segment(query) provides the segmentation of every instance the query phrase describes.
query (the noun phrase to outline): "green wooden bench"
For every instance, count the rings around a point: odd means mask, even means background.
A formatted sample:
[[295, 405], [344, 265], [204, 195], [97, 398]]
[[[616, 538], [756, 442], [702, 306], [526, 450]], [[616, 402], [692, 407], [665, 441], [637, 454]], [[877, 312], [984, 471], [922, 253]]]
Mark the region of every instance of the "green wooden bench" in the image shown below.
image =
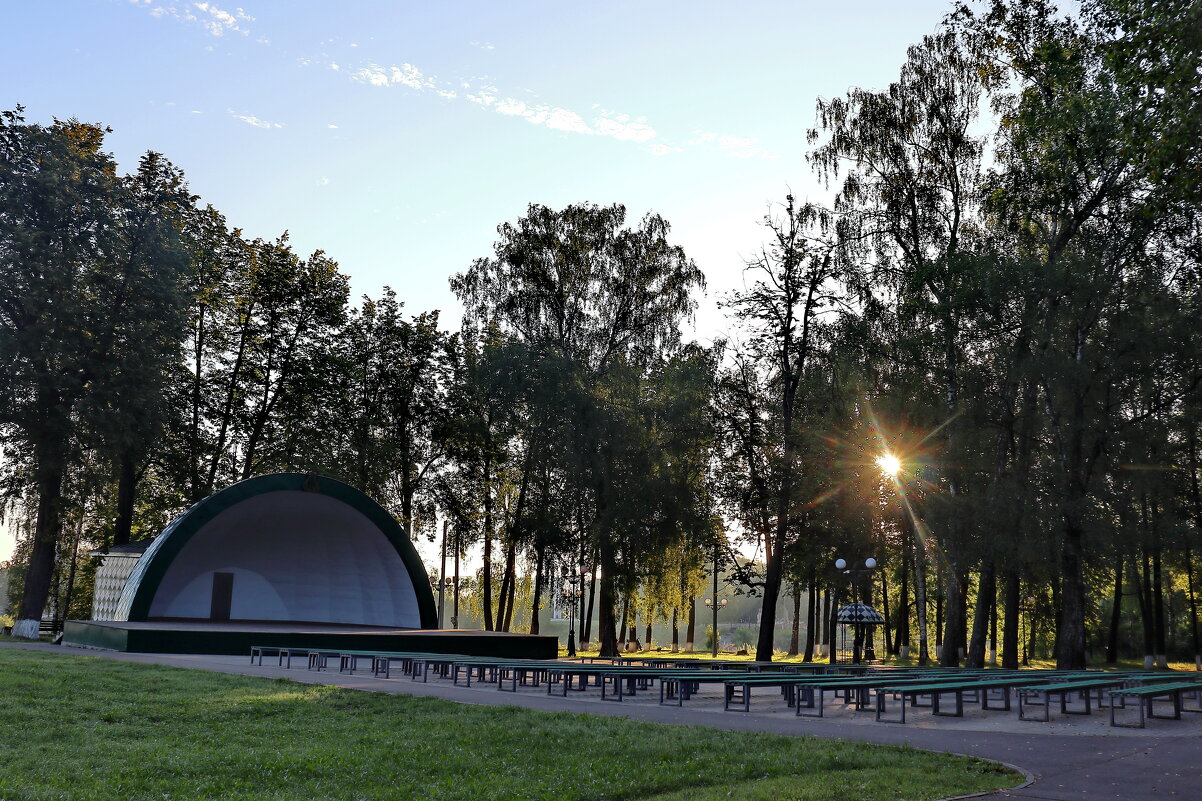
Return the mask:
[[[1050, 698], [1055, 695], [1059, 697], [1061, 714], [1091, 715], [1091, 698], [1095, 690], [1099, 707], [1104, 707], [1102, 691], [1111, 688], [1121, 687], [1131, 681], [1125, 676], [1117, 675], [1112, 677], [1091, 679], [1074, 680], [1017, 688], [1019, 720], [1046, 722], [1050, 721]], [[1041, 705], [1031, 703], [1029, 698], [1034, 695], [1042, 696], [1043, 717], [1026, 716], [1025, 709], [1029, 707], [1037, 707]], [[1078, 692], [1084, 702], [1084, 711], [1073, 711], [1068, 708], [1068, 696]]]
[[[930, 683], [921, 683], [906, 685], [884, 685], [876, 688], [876, 718], [877, 722], [905, 723], [906, 696], [910, 697], [912, 705], [917, 706], [918, 695], [929, 695], [931, 699], [931, 711], [933, 715], [963, 717], [964, 693], [978, 694], [983, 709], [989, 709], [989, 690], [997, 689], [1003, 691], [1004, 703], [1001, 709], [1008, 711], [1011, 707], [1010, 692], [1015, 688], [1046, 683], [1046, 676], [1021, 677], [1016, 675], [996, 678], [982, 678], [978, 677], [957, 681], [937, 679]], [[886, 709], [885, 698], [890, 695], [900, 698], [900, 718], [888, 719], [884, 717]], [[948, 694], [955, 698], [955, 712], [941, 711], [941, 697]]]
[[[562, 688], [562, 695], [566, 697], [573, 684], [573, 679], [577, 680], [577, 689], [582, 691], [588, 688], [589, 679], [596, 679], [596, 686], [601, 688], [603, 700], [621, 701], [624, 695], [636, 694], [637, 689], [645, 689], [665, 675], [685, 672], [678, 669], [611, 665], [567, 665], [557, 663], [547, 669], [547, 690], [549, 695], [554, 685], [559, 684]], [[716, 671], [706, 671], [707, 674], [716, 674]], [[623, 693], [623, 681], [627, 690]]]
[[290, 669], [291, 665], [291, 659], [294, 652], [302, 652], [307, 653], [309, 649], [299, 649], [271, 646], [252, 646], [250, 652], [250, 661], [252, 665], [257, 664], [261, 666], [264, 655], [278, 657], [278, 666]]
[[[829, 690], [837, 693], [844, 692], [846, 702], [854, 704], [857, 709], [861, 709], [869, 704], [869, 691], [884, 686], [909, 686], [913, 684], [926, 683], [940, 680], [926, 676], [921, 676], [910, 678], [902, 678], [895, 675], [871, 675], [869, 676], [835, 677], [815, 677], [815, 681], [797, 685], [795, 716], [824, 717], [825, 693]], [[810, 713], [802, 710], [816, 710]]]
[[[772, 687], [779, 688], [789, 707], [796, 707], [796, 690], [840, 679], [839, 674], [811, 675], [780, 675], [766, 676], [760, 672], [750, 677], [728, 678], [724, 682], [724, 710], [728, 711], [741, 702], [743, 712], [750, 712], [751, 690], [756, 687]], [[841, 678], [852, 679], [850, 675]]]
[[[1146, 727], [1146, 718], [1171, 719], [1180, 720], [1182, 711], [1195, 712], [1202, 712], [1202, 706], [1194, 709], [1184, 709], [1183, 696], [1188, 693], [1202, 701], [1202, 681], [1179, 681], [1111, 690], [1110, 725], [1115, 727], [1142, 728]], [[1128, 698], [1137, 699], [1139, 710], [1139, 723], [1118, 723], [1115, 716], [1116, 700], [1124, 700]], [[1173, 704], [1173, 712], [1171, 716], [1154, 714], [1153, 700], [1167, 696]]]

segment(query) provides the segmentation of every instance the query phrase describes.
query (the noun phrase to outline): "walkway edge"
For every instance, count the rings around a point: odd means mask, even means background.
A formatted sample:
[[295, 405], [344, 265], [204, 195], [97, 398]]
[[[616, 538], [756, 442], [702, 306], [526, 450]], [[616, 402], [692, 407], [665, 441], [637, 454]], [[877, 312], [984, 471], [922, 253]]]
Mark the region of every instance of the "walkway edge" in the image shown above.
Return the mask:
[[977, 792], [969, 794], [952, 796], [940, 799], [936, 801], [960, 801], [964, 799], [980, 798], [994, 795], [998, 793], [1007, 793], [1024, 789], [1035, 783], [1036, 779], [1035, 775], [1020, 766], [1005, 762], [968, 754], [947, 751], [938, 753], [946, 753], [957, 756], [979, 759], [1001, 765], [1022, 775], [1024, 779], [1022, 783], [1015, 786]]

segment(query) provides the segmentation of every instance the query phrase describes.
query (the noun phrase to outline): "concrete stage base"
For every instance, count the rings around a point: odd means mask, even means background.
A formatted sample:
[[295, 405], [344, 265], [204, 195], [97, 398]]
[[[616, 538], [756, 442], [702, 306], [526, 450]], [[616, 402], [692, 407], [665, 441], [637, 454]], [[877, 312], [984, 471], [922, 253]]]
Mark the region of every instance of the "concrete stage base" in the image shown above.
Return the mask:
[[269, 646], [331, 650], [365, 650], [446, 653], [520, 659], [552, 659], [558, 656], [557, 637], [482, 631], [402, 629], [371, 626], [277, 622], [154, 621], [145, 622], [102, 621], [66, 621], [62, 644], [123, 652], [148, 653], [248, 655], [252, 646]]

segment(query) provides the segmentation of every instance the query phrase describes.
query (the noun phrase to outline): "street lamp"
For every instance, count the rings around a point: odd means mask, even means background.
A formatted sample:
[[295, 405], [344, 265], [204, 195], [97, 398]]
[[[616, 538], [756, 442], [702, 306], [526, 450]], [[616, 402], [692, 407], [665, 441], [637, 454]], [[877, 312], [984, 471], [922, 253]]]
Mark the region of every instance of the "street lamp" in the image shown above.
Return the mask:
[[[716, 658], [718, 654], [719, 633], [718, 632], [718, 611], [727, 606], [728, 600], [724, 598], [719, 600], [715, 598], [706, 598], [705, 603], [706, 607], [712, 609], [713, 615], [713, 630], [712, 657]], [[716, 591], [716, 579], [715, 581], [715, 593]]]
[[567, 602], [569, 614], [569, 630], [567, 644], [567, 655], [570, 659], [576, 657], [574, 624], [576, 605], [583, 594], [583, 590], [581, 586], [586, 570], [582, 569], [580, 573], [570, 572], [565, 569], [563, 576], [566, 585], [561, 588], [561, 596]]
[[[849, 582], [853, 588], [858, 588], [860, 580], [871, 575], [872, 571], [878, 566], [877, 560], [872, 557], [866, 558], [861, 568], [850, 567], [846, 559], [840, 557], [835, 560], [834, 565], [839, 574]], [[859, 664], [861, 660], [861, 648], [863, 641], [863, 622], [856, 621], [853, 643], [853, 664]], [[832, 636], [831, 664], [837, 662], [837, 649]], [[875, 657], [873, 645], [869, 640], [866, 650], [866, 656], [870, 659]], [[836, 612], [836, 621], [838, 621], [839, 605], [837, 601], [834, 605]], [[856, 595], [853, 591], [853, 602]]]
[[[446, 576], [441, 579], [436, 575], [432, 575], [429, 579], [432, 591], [436, 591], [438, 594], [437, 608], [438, 622], [438, 627], [442, 629], [444, 618], [444, 593], [450, 591], [455, 587], [456, 583], [455, 579], [450, 576]], [[452, 616], [452, 628], [457, 628], [457, 593], [456, 595], [455, 613]]]
[[437, 604], [437, 627], [441, 630], [443, 623], [443, 602], [444, 598], [443, 585], [441, 581], [437, 575], [430, 575], [429, 580], [432, 592], [437, 592], [438, 597]]

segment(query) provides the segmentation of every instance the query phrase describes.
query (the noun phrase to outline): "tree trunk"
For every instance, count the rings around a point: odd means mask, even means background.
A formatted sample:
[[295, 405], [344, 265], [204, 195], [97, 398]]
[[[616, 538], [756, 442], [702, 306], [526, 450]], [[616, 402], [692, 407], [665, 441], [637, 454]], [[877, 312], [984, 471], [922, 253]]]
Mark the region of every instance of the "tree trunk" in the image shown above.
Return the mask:
[[834, 664], [841, 658], [839, 637], [838, 610], [842, 600], [839, 593], [840, 587], [836, 585], [830, 589], [830, 601], [828, 613], [828, 628], [830, 639], [830, 663]]
[[39, 454], [38, 465], [38, 508], [35, 526], [34, 543], [25, 577], [22, 599], [12, 633], [14, 638], [38, 640], [41, 619], [50, 590], [61, 523], [61, 495], [63, 475], [62, 468], [57, 466], [55, 456], [48, 454]]
[[517, 547], [515, 542], [510, 542], [507, 552], [504, 581], [508, 584], [507, 597], [503, 598], [505, 609], [502, 631], [510, 632], [514, 609], [516, 605], [516, 553]]
[[617, 634], [620, 640], [625, 640], [619, 643], [620, 646], [624, 645], [623, 650], [630, 650], [634, 638], [633, 634], [630, 630], [629, 618], [631, 602], [633, 594], [628, 587], [623, 594], [621, 612], [617, 622]]
[[494, 630], [493, 619], [492, 576], [492, 526], [491, 455], [485, 457], [483, 464], [483, 506], [484, 512], [482, 594], [483, 613], [485, 630], [490, 631]]
[[805, 649], [802, 662], [813, 662], [815, 641], [817, 598], [818, 594], [814, 572], [811, 568], [807, 606]]
[[452, 619], [452, 629], [459, 629], [459, 624], [460, 576], [460, 562], [462, 546], [461, 541], [461, 533], [460, 528], [456, 526], [454, 539], [453, 578], [453, 596]]
[[892, 634], [892, 627], [890, 622], [889, 599], [886, 570], [882, 568], [880, 573], [881, 577], [881, 589], [882, 593], [881, 606], [884, 621], [883, 625], [886, 644], [886, 651], [887, 655], [896, 655], [896, 649]]
[[1187, 544], [1185, 550], [1188, 601], [1190, 610], [1191, 638], [1196, 671], [1202, 671], [1202, 649], [1199, 644], [1199, 626], [1194, 578], [1194, 568], [1191, 547]]
[[115, 524], [112, 545], [124, 545], [130, 542], [137, 476], [136, 468], [133, 456], [128, 452], [123, 452], [118, 459], [118, 492]]
[[[765, 574], [764, 591], [755, 657], [757, 661], [767, 662], [772, 660], [774, 651], [775, 617], [783, 571], [783, 553], [785, 541], [785, 528], [786, 523], [782, 522], [778, 527], [776, 538], [777, 546], [773, 558], [769, 560]], [[785, 458], [790, 458], [788, 452]], [[783, 496], [787, 490], [782, 490]]]
[[1019, 632], [1021, 593], [1020, 580], [1017, 572], [1012, 568], [1008, 568], [1005, 577], [1004, 598], [1005, 620], [1002, 637], [1002, 668], [1008, 670], [1017, 670], [1019, 666]]
[[618, 646], [618, 634], [614, 617], [615, 591], [614, 585], [616, 569], [615, 556], [611, 539], [603, 533], [599, 540], [600, 581], [598, 631], [599, 653], [601, 657], [611, 658], [619, 655]]
[[996, 585], [996, 577], [995, 582], [994, 593], [989, 607], [990, 617], [990, 645], [988, 657], [989, 664], [993, 666], [997, 666], [998, 644], [998, 607]]
[[1143, 580], [1141, 580], [1139, 567], [1133, 564], [1131, 568], [1132, 582], [1135, 586], [1140, 612], [1142, 627], [1144, 651], [1144, 669], [1152, 669], [1154, 662], [1153, 656], [1154, 644], [1154, 638], [1151, 607], [1150, 584], [1150, 563], [1146, 547], [1143, 551]]
[[925, 544], [920, 537], [917, 527], [915, 527], [914, 554], [916, 606], [919, 643], [918, 665], [923, 666], [929, 664], [930, 660], [928, 622], [928, 605], [926, 581], [926, 561]]
[[[545, 551], [545, 546], [537, 542], [535, 546], [536, 558], [536, 565], [531, 607], [532, 615], [530, 627], [530, 635], [536, 635], [540, 633], [540, 624], [539, 617], [543, 590]], [[574, 604], [576, 599], [572, 598], [568, 601]]]
[[908, 584], [911, 547], [907, 538], [903, 553], [899, 598], [896, 618], [897, 624], [896, 633], [894, 638], [895, 654], [903, 659], [908, 659], [910, 646], [910, 626], [909, 589]]
[[594, 603], [596, 599], [597, 580], [596, 573], [596, 565], [593, 565], [588, 576], [588, 595], [587, 608], [582, 625], [581, 643], [585, 643], [591, 641], [592, 624], [594, 611]]
[[200, 475], [200, 429], [203, 359], [206, 336], [205, 313], [207, 305], [201, 302], [198, 309], [193, 355], [194, 362], [191, 397], [191, 421], [188, 434], [189, 449], [188, 466], [189, 483], [188, 492], [189, 505], [204, 498]]
[[1154, 543], [1152, 560], [1153, 564], [1153, 605], [1155, 660], [1156, 667], [1160, 669], [1167, 669], [1166, 623], [1163, 588], [1163, 581], [1161, 561], [1161, 550], [1158, 533]]
[[935, 637], [936, 659], [941, 662], [943, 652], [945, 649], [944, 629], [943, 625], [944, 615], [944, 601], [943, 588], [940, 593], [935, 599], [935, 625], [934, 627]]
[[787, 656], [796, 656], [799, 652], [800, 617], [801, 599], [801, 583], [798, 579], [793, 581], [793, 611], [790, 642]]
[[238, 387], [247, 350], [253, 335], [252, 319], [256, 310], [253, 303], [243, 311], [237, 355], [228, 378], [229, 382], [221, 416], [218, 435], [204, 483], [198, 496], [202, 498], [212, 494], [215, 484], [216, 476], [226, 445], [229, 430], [234, 422], [234, 408], [238, 393]]
[[1115, 664], [1118, 659], [1118, 652], [1124, 581], [1123, 575], [1124, 571], [1124, 556], [1120, 550], [1115, 570], [1114, 589], [1107, 647], [1106, 652], [1106, 664]]
[[[1190, 424], [1187, 438], [1189, 451], [1191, 508], [1195, 532], [1202, 527], [1202, 491], [1199, 486], [1198, 473], [1198, 453], [1196, 428]], [[1195, 667], [1196, 671], [1202, 671], [1202, 648], [1199, 644], [1199, 626], [1193, 576], [1194, 577], [1192, 551], [1187, 541], [1186, 552], [1187, 581], [1191, 614], [1191, 628]]]
[[972, 634], [966, 666], [970, 668], [983, 668], [985, 663], [985, 654], [990, 610], [994, 603], [996, 593], [995, 580], [995, 568], [992, 560], [985, 560], [982, 564], [972, 630]]
[[948, 546], [948, 566], [945, 584], [946, 614], [941, 665], [945, 667], [959, 667], [962, 658], [961, 649], [967, 633], [967, 602], [964, 579], [961, 574], [960, 560], [956, 549]]
[[685, 653], [693, 653], [694, 649], [696, 616], [696, 598], [690, 597], [688, 601], [688, 614], [686, 632], [686, 640]]
[[[508, 563], [507, 558], [502, 570], [502, 580], [497, 597], [495, 615], [495, 630], [500, 631], [505, 631], [504, 623], [506, 616], [506, 606], [509, 595], [509, 585], [510, 575], [507, 569]], [[503, 553], [507, 554], [507, 549], [503, 549]]]
[[[1083, 576], [1084, 531], [1074, 510], [1065, 513], [1065, 527], [1061, 561], [1062, 580], [1061, 587], [1060, 619], [1056, 639], [1056, 654], [1057, 670], [1084, 670], [1087, 666], [1085, 646], [1085, 586]], [[1083, 493], [1078, 500], [1085, 502]]]
[[78, 546], [82, 537], [84, 522], [84, 511], [81, 509], [72, 541], [68, 577], [63, 602], [58, 619], [57, 631], [64, 631], [65, 623], [69, 616], [75, 581], [78, 557]]
[[830, 662], [833, 652], [833, 633], [831, 627], [831, 608], [832, 604], [831, 595], [831, 589], [828, 585], [823, 591], [821, 611], [821, 634], [822, 653]]
[[[793, 484], [796, 458], [796, 445], [792, 431], [795, 384], [787, 376], [781, 411], [784, 434], [781, 467], [781, 478], [776, 508], [777, 517], [772, 551], [767, 560], [763, 590], [764, 591], [755, 657], [756, 661], [767, 662], [772, 660], [774, 651], [775, 617], [783, 571], [784, 552], [792, 513]], [[787, 348], [785, 360], [789, 360]]]
[[1036, 654], [1038, 623], [1039, 619], [1038, 614], [1038, 601], [1035, 602], [1029, 613], [1027, 650], [1023, 661], [1024, 665], [1029, 665], [1030, 659], [1036, 658]]
[[679, 653], [679, 635], [678, 614], [678, 610], [673, 607], [671, 622], [671, 632], [672, 636], [670, 650], [671, 653]]

